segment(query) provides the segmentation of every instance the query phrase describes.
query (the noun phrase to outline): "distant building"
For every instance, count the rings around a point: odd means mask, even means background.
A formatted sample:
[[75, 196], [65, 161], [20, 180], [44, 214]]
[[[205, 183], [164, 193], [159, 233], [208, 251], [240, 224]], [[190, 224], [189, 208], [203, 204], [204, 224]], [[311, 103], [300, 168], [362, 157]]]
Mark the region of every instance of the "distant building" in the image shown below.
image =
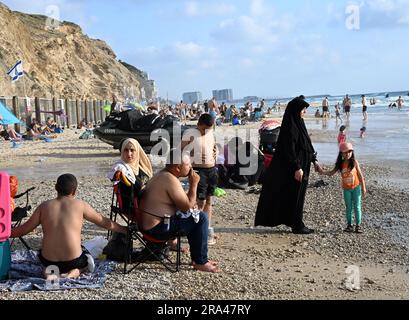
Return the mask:
[[192, 104], [196, 102], [204, 100], [202, 98], [202, 93], [200, 92], [188, 92], [183, 94], [183, 102], [187, 103], [188, 104]]
[[233, 99], [233, 90], [231, 89], [226, 89], [222, 90], [213, 90], [213, 96], [216, 100], [221, 102], [228, 101], [232, 101]]

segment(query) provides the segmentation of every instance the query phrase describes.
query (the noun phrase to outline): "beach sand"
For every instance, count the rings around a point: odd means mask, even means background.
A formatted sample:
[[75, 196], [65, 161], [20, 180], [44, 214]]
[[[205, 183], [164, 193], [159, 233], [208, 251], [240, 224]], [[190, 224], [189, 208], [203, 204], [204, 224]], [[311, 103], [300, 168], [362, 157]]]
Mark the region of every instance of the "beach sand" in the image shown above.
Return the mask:
[[[96, 290], [75, 290], [56, 292], [1, 293], [0, 299], [142, 299], [190, 299], [236, 299], [240, 300], [257, 299], [262, 300], [287, 299], [409, 299], [409, 195], [393, 181], [394, 172], [380, 160], [376, 165], [361, 163], [367, 181], [369, 194], [363, 203], [363, 234], [348, 234], [341, 232], [345, 226], [344, 207], [339, 177], [324, 178], [312, 173], [305, 206], [305, 225], [316, 229], [316, 233], [308, 236], [293, 235], [287, 227], [267, 228], [253, 228], [258, 195], [240, 191], [226, 190], [227, 197], [215, 199], [213, 225], [220, 238], [217, 244], [209, 248], [209, 257], [220, 262], [221, 274], [209, 274], [193, 271], [187, 254], [182, 255], [182, 271], [173, 275], [157, 263], [140, 265], [131, 275], [123, 276], [122, 265], [118, 264], [116, 271], [108, 275], [104, 288]], [[110, 146], [97, 140], [79, 140], [80, 131], [68, 130], [52, 143], [36, 142], [27, 142], [17, 149], [11, 149], [9, 142], [0, 142], [0, 170], [8, 170], [19, 175], [21, 192], [32, 186], [36, 186], [31, 198], [31, 204], [35, 207], [43, 201], [55, 196], [54, 187], [58, 173], [71, 172], [76, 174], [80, 182], [78, 197], [88, 202], [99, 211], [108, 216], [112, 192], [111, 184], [105, 177], [106, 171], [118, 159], [119, 153]], [[350, 266], [357, 266], [359, 270], [360, 290], [349, 290], [346, 285], [348, 275], [345, 270]], [[83, 230], [84, 240], [107, 233], [86, 222]], [[40, 248], [41, 230], [26, 237], [34, 248]], [[312, 130], [312, 139], [322, 141], [333, 139], [317, 130]], [[322, 187], [312, 187], [320, 179], [329, 185]], [[21, 243], [16, 239], [13, 249], [22, 249]], [[217, 130], [233, 130], [228, 125]], [[160, 159], [153, 159], [156, 166], [160, 165]]]

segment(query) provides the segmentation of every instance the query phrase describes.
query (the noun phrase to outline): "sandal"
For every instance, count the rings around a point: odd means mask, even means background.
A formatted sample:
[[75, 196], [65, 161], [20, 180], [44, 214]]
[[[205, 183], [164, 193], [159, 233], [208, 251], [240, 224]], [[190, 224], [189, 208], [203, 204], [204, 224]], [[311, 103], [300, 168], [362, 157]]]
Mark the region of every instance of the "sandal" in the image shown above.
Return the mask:
[[208, 240], [208, 245], [215, 245], [217, 244], [216, 237], [212, 236], [214, 237], [209, 237]]
[[359, 225], [358, 224], [355, 228], [355, 233], [363, 234], [361, 233], [363, 233], [362, 227]]
[[354, 231], [354, 230], [352, 225], [348, 225], [346, 228], [345, 230], [344, 228], [344, 232], [346, 232], [350, 233]]

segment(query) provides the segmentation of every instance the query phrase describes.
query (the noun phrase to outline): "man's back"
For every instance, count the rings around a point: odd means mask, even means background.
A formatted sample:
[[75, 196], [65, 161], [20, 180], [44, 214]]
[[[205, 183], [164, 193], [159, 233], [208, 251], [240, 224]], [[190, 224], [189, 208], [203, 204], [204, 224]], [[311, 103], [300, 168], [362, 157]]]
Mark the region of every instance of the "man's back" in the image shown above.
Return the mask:
[[44, 236], [43, 239], [42, 253], [43, 257], [50, 261], [69, 261], [77, 258], [82, 254], [81, 245], [81, 233], [83, 222], [83, 218], [84, 206], [82, 201], [66, 197], [61, 198], [45, 202], [39, 207], [40, 213], [40, 223], [42, 226]]
[[[178, 179], [168, 172], [164, 170], [153, 177], [148, 183], [144, 190], [140, 206], [141, 211], [143, 211], [154, 214], [162, 218], [166, 214], [171, 216], [175, 214], [177, 210], [174, 203], [169, 194], [170, 190], [181, 189], [181, 192], [184, 192]], [[142, 227], [143, 229], [148, 230], [152, 228], [161, 221], [159, 220], [161, 219], [143, 212]]]

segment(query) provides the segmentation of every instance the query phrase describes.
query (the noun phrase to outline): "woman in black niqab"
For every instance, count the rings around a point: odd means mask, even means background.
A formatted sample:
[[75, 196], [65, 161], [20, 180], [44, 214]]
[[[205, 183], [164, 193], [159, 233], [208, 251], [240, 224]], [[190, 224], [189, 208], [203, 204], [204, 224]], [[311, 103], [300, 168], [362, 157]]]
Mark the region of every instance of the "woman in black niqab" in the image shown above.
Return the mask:
[[302, 97], [294, 98], [288, 105], [282, 123], [274, 157], [266, 173], [262, 190], [257, 209], [255, 221], [255, 226], [265, 226], [272, 227], [280, 225], [286, 225], [292, 228], [292, 232], [298, 234], [306, 234], [313, 233], [314, 230], [307, 228], [303, 222], [303, 211], [306, 192], [310, 171], [311, 163], [316, 161], [316, 155], [313, 147], [302, 116], [309, 105]]

